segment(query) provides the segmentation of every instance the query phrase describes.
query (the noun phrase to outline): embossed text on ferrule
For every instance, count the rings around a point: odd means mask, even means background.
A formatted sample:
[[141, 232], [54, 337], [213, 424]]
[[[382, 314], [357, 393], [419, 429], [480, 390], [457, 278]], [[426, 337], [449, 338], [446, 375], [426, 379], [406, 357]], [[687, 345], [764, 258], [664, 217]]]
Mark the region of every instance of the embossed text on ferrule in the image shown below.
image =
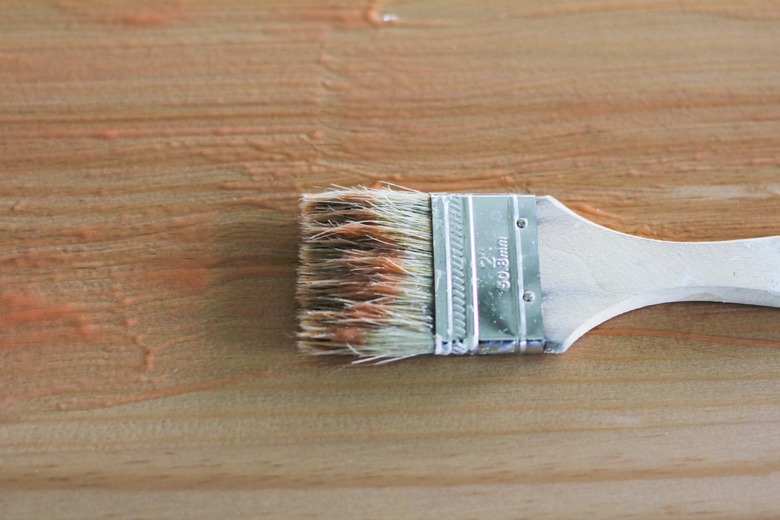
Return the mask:
[[488, 269], [493, 270], [493, 274], [495, 278], [495, 287], [500, 291], [505, 292], [510, 290], [512, 286], [510, 270], [509, 242], [507, 236], [498, 236], [495, 249], [491, 248], [488, 249], [481, 247], [477, 249], [477, 260], [479, 268], [484, 270]]

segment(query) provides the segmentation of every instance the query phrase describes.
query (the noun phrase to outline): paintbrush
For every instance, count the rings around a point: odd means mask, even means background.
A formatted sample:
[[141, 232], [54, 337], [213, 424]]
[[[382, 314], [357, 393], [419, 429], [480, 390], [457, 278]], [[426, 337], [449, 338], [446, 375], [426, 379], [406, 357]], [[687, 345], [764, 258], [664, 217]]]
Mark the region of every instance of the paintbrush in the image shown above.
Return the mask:
[[302, 238], [297, 295], [300, 308], [299, 348], [313, 355], [354, 355], [361, 362], [386, 362], [424, 354], [562, 353], [591, 328], [615, 316], [644, 306], [677, 301], [709, 301], [780, 307], [780, 236], [713, 242], [673, 242], [636, 237], [599, 226], [577, 215], [552, 197], [525, 195], [442, 194], [393, 189], [339, 189], [301, 196]]

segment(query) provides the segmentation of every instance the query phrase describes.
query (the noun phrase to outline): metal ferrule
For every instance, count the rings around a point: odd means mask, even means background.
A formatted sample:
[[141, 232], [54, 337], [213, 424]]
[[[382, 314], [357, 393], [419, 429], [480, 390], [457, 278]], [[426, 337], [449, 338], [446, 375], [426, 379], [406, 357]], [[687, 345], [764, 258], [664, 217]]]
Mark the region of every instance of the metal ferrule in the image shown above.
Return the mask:
[[494, 354], [513, 353], [526, 354], [543, 352], [544, 342], [537, 235], [536, 198], [529, 195], [498, 195], [432, 194], [435, 310], [435, 353], [439, 355]]

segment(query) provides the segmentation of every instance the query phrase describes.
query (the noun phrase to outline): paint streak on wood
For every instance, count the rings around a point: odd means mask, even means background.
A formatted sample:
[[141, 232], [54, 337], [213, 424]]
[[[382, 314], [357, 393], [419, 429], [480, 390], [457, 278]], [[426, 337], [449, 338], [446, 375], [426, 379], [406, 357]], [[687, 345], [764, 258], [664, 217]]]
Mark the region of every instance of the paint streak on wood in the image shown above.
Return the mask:
[[594, 222], [625, 232], [674, 240], [716, 240], [780, 234], [780, 10], [773, 0], [546, 2], [339, 1], [71, 0], [9, 1], [0, 6], [0, 453], [0, 504], [4, 518], [37, 518], [57, 509], [65, 517], [312, 517], [347, 516], [381, 518], [688, 517], [752, 518], [776, 516], [780, 444], [780, 321], [775, 310], [705, 304], [663, 305], [620, 317], [589, 334], [561, 358], [414, 360], [378, 369], [347, 369], [338, 361], [302, 358], [293, 350], [298, 195], [318, 187], [395, 183], [426, 191], [525, 192], [554, 195]]

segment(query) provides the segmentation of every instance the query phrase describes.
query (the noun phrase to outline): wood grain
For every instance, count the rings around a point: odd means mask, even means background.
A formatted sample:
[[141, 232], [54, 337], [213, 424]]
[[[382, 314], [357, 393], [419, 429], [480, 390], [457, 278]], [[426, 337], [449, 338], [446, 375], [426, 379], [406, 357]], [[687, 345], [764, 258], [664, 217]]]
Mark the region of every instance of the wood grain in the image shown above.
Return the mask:
[[350, 369], [340, 362], [303, 359], [293, 350], [297, 195], [315, 187], [393, 182], [428, 191], [523, 191], [553, 195], [594, 221], [620, 231], [666, 239], [711, 240], [780, 234], [780, 10], [775, 1], [449, 2], [181, 0], [137, 1], [5, 0], [0, 6], [0, 420], [0, 516], [76, 518], [539, 518], [776, 517], [780, 512], [780, 323], [777, 310], [712, 304], [677, 304], [652, 307], [611, 320], [558, 357], [442, 360], [419, 359], [380, 368]]

